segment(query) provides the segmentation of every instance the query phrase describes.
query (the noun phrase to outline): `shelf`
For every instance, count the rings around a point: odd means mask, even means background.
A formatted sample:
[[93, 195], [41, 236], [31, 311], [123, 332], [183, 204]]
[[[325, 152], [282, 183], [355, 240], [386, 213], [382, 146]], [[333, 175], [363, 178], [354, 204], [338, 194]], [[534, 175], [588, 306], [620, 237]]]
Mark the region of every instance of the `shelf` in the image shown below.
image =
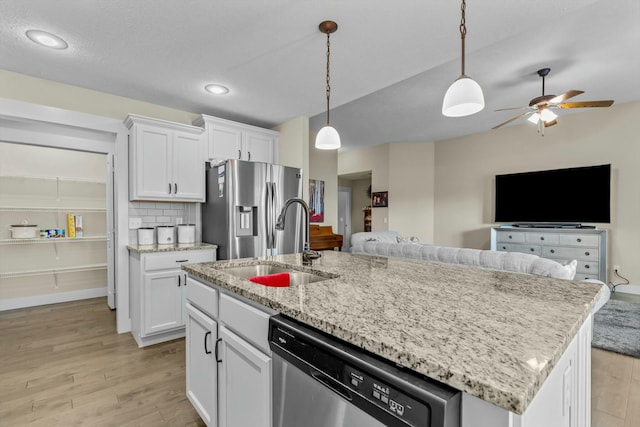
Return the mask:
[[84, 242], [91, 241], [107, 241], [107, 236], [87, 236], [89, 237], [69, 238], [42, 238], [20, 239], [0, 239], [0, 245], [12, 245], [16, 244], [51, 243]]
[[52, 269], [32, 270], [28, 271], [12, 272], [4, 273], [0, 273], [0, 279], [40, 275], [57, 274], [70, 273], [90, 271], [98, 270], [107, 269], [107, 264], [97, 264], [91, 265], [77, 267], [60, 268]]
[[62, 208], [54, 207], [20, 207], [0, 206], [0, 211], [10, 211], [49, 212], [63, 212], [67, 213], [84, 212], [106, 212], [106, 208], [80, 208], [66, 207]]
[[4, 175], [0, 175], [0, 179], [26, 179], [33, 180], [52, 181], [73, 183], [84, 184], [101, 184], [106, 185], [106, 182], [103, 180], [94, 180], [73, 178], [57, 177], [46, 177], [30, 176], [26, 175], [22, 176]]

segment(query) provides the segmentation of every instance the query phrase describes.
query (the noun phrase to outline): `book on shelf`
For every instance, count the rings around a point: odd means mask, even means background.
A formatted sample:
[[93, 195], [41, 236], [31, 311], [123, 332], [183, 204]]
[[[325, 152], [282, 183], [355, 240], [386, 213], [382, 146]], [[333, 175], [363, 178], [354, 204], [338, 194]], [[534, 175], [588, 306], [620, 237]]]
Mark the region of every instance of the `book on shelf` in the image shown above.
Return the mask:
[[67, 234], [68, 238], [76, 238], [76, 216], [72, 213], [67, 213], [67, 220], [68, 230]]

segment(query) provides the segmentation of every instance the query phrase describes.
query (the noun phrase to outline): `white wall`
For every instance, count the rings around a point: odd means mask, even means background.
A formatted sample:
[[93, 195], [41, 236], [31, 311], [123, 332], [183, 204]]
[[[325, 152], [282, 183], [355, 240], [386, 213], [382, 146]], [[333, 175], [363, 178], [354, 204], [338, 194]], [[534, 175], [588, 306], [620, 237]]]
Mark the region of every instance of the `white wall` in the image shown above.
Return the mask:
[[[497, 174], [611, 163], [612, 170], [611, 224], [597, 224], [599, 228], [609, 229], [609, 266], [616, 264], [621, 266], [621, 273], [635, 283], [640, 283], [640, 265], [637, 261], [640, 250], [640, 169], [638, 165], [640, 158], [640, 101], [601, 109], [591, 109], [572, 114], [562, 114], [557, 125], [546, 130], [544, 137], [539, 136], [533, 126], [528, 123], [508, 127], [460, 138], [436, 142], [435, 147], [435, 213], [434, 242], [441, 245], [489, 248], [489, 229], [493, 225], [494, 178]], [[561, 187], [560, 191], [572, 191]]]

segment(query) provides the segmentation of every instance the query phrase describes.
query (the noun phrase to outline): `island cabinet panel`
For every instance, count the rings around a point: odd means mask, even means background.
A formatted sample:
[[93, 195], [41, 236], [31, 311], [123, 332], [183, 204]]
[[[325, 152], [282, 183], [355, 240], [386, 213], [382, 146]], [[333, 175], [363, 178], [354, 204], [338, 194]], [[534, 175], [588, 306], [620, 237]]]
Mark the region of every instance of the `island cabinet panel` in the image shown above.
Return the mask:
[[221, 344], [220, 349], [221, 366], [219, 387], [220, 395], [220, 420], [219, 427], [251, 426], [256, 427], [271, 427], [271, 393], [271, 358], [231, 331], [223, 325], [220, 329]]
[[187, 279], [187, 274], [181, 269], [182, 265], [204, 262], [210, 262], [215, 260], [215, 251], [210, 249], [146, 253], [131, 251], [129, 259], [130, 265], [130, 282], [132, 335], [140, 347], [154, 344], [184, 336], [185, 332], [186, 313], [185, 306]]
[[133, 115], [129, 115], [124, 122], [130, 130], [129, 138], [130, 200], [157, 200], [197, 202], [204, 202], [205, 175], [203, 158], [203, 129], [196, 127]]
[[[590, 426], [591, 402], [591, 367], [590, 360], [592, 319], [590, 314], [583, 324], [579, 332], [571, 342], [544, 382], [542, 386], [523, 414], [519, 415], [489, 403], [467, 393], [463, 393], [462, 406], [462, 427], [577, 427]], [[546, 361], [532, 358], [530, 365], [532, 369], [544, 369]]]
[[226, 159], [234, 159], [259, 162], [273, 163], [277, 162], [277, 147], [279, 139], [279, 132], [205, 115], [201, 115], [193, 121], [194, 125], [204, 127], [207, 144], [206, 156], [204, 160], [213, 159], [221, 160]]
[[607, 231], [600, 229], [569, 229], [551, 228], [547, 229], [510, 227], [505, 226], [491, 228], [491, 250], [527, 253], [554, 260], [561, 263], [577, 260], [577, 264], [575, 280], [595, 279], [607, 283]]

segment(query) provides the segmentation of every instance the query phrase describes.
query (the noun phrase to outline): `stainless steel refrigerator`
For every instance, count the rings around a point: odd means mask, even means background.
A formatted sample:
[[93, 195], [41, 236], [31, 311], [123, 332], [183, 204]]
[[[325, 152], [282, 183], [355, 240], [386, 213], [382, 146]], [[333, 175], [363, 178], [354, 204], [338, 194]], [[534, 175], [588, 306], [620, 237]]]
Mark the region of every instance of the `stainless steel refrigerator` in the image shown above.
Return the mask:
[[284, 203], [290, 198], [302, 198], [302, 170], [294, 168], [259, 162], [251, 162], [233, 159], [217, 164], [206, 162], [206, 201], [202, 206], [202, 241], [218, 245], [217, 259], [232, 259], [268, 256], [302, 252], [304, 235], [302, 211], [298, 204], [293, 205], [287, 210], [285, 230], [276, 230], [275, 225]]

